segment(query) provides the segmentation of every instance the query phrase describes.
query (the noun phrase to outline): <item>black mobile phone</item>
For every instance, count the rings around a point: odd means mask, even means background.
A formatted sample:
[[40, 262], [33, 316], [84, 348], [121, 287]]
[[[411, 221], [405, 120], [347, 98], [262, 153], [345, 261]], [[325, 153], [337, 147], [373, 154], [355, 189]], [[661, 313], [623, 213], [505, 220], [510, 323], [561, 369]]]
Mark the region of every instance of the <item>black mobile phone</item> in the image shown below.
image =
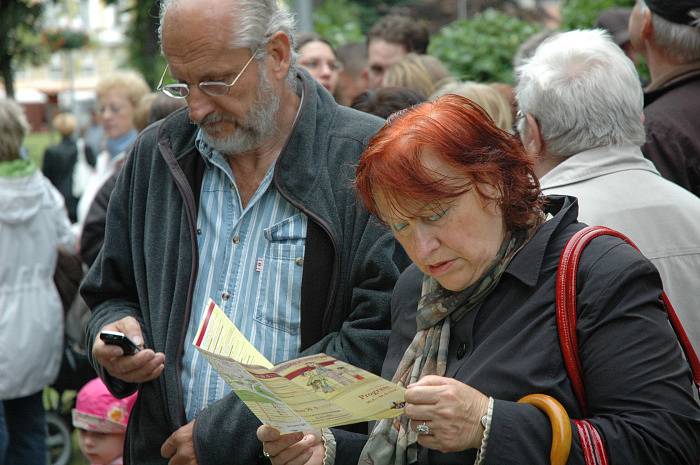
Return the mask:
[[133, 355], [141, 349], [135, 344], [127, 337], [123, 333], [115, 331], [100, 331], [100, 339], [107, 344], [116, 345], [122, 348], [124, 352], [124, 355]]

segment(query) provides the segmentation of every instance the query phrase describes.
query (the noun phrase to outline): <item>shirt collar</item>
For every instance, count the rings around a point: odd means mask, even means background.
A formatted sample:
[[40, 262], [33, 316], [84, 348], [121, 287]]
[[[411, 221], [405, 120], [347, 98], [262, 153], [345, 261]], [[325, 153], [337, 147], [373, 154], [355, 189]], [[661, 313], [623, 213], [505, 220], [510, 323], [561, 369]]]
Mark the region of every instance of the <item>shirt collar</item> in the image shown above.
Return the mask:
[[202, 156], [204, 160], [208, 163], [212, 163], [215, 156], [218, 152], [206, 143], [203, 136], [202, 129], [198, 127], [196, 131], [195, 138], [195, 146], [198, 151]]
[[505, 272], [509, 274], [531, 287], [536, 284], [540, 276], [547, 248], [554, 232], [576, 221], [578, 210], [577, 199], [573, 197], [552, 195], [546, 197], [545, 212], [554, 216], [540, 226], [538, 230], [528, 242], [513, 259]]
[[540, 178], [540, 185], [543, 190], [585, 181], [594, 178], [621, 171], [636, 170], [645, 170], [658, 175], [658, 171], [651, 162], [644, 157], [639, 147], [631, 144], [600, 147], [580, 152], [564, 159], [556, 166]]

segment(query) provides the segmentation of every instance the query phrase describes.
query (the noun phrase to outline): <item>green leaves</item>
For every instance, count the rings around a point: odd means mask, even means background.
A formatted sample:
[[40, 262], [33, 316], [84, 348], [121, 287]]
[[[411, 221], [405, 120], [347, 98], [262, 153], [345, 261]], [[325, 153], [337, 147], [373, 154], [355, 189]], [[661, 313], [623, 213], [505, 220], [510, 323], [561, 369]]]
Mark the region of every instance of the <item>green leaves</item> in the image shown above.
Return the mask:
[[613, 7], [633, 7], [636, 0], [566, 0], [563, 5], [561, 13], [562, 17], [562, 29], [566, 30], [579, 29], [585, 29], [593, 27], [599, 14], [604, 10]]
[[346, 43], [355, 42], [364, 42], [365, 38], [361, 28], [361, 19], [366, 13], [366, 7], [357, 3], [347, 0], [327, 0], [322, 2], [320, 6], [314, 10], [314, 29], [321, 36], [333, 44], [334, 48]]
[[472, 19], [454, 22], [446, 26], [437, 34], [431, 38], [429, 53], [444, 62], [455, 76], [462, 80], [472, 80], [482, 82], [496, 82], [513, 83], [512, 59], [520, 44], [541, 29], [539, 25], [527, 22], [492, 9], [488, 9]]

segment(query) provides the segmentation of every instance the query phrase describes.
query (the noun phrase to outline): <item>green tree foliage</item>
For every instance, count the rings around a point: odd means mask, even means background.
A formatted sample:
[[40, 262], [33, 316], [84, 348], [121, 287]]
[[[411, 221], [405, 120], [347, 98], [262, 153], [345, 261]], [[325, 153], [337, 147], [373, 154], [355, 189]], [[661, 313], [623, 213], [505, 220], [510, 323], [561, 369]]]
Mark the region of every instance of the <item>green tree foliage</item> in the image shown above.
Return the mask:
[[489, 9], [469, 20], [456, 21], [446, 26], [430, 40], [429, 53], [443, 61], [455, 76], [463, 80], [472, 80], [482, 82], [496, 82], [513, 83], [512, 59], [521, 43], [541, 29], [539, 25], [527, 22], [492, 9]]
[[566, 30], [591, 28], [595, 25], [596, 19], [603, 10], [613, 7], [633, 7], [636, 0], [566, 0], [563, 4], [561, 13], [562, 19], [562, 29]]
[[14, 75], [16, 67], [26, 63], [36, 65], [43, 63], [48, 57], [48, 53], [45, 47], [41, 42], [40, 37], [35, 31], [41, 29], [40, 20], [43, 9], [42, 3], [38, 1], [26, 0], [0, 0], [0, 72], [5, 86], [6, 94], [14, 98]]
[[[562, 30], [584, 29], [594, 27], [599, 14], [606, 9], [617, 7], [633, 7], [636, 0], [566, 0], [562, 8]], [[648, 68], [642, 57], [639, 57], [636, 64], [637, 70], [643, 81], [650, 81], [650, 76]]]
[[[130, 21], [126, 36], [128, 41], [129, 61], [128, 65], [140, 72], [152, 88], [156, 86], [165, 65], [165, 61], [161, 56], [157, 33], [159, 18], [160, 0], [141, 0], [133, 2], [131, 7], [124, 11], [130, 14]], [[106, 0], [106, 4], [114, 4], [117, 0]]]
[[361, 24], [361, 18], [367, 17], [368, 12], [368, 8], [358, 3], [347, 0], [325, 0], [314, 11], [313, 20], [314, 26], [314, 30], [320, 35], [330, 42], [336, 47], [343, 44], [351, 42], [364, 42], [364, 36]]

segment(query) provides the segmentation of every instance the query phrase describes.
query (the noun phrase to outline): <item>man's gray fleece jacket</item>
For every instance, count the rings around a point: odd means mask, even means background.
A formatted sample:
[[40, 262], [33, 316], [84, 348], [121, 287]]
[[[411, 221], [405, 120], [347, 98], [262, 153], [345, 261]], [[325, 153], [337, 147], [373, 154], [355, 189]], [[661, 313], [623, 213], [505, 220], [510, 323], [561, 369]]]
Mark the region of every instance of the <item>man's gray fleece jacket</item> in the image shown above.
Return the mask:
[[[186, 423], [181, 382], [181, 365], [188, 322], [192, 311], [191, 304], [198, 267], [196, 229], [199, 195], [204, 168], [202, 156], [193, 148], [196, 129], [183, 109], [146, 129], [137, 140], [109, 201], [104, 246], [80, 291], [93, 312], [86, 339], [93, 342], [103, 325], [130, 315], [141, 321], [146, 346], [165, 354], [165, 372], [156, 380], [139, 385], [120, 382], [96, 366], [113, 393], [123, 397], [139, 389], [139, 398], [130, 417], [124, 458], [126, 464], [167, 464], [160, 454], [160, 447], [170, 434]], [[407, 259], [388, 232], [360, 206], [352, 187], [357, 159], [368, 141], [383, 123], [380, 119], [337, 105], [329, 94], [305, 73], [300, 74], [305, 91], [299, 118], [275, 166], [273, 181], [280, 193], [309, 217], [302, 283], [301, 314], [301, 346], [304, 354], [324, 352], [376, 373], [380, 372], [389, 334], [390, 315], [389, 304], [392, 288]], [[199, 465], [265, 463], [255, 433], [259, 422], [233, 393], [204, 410], [196, 418], [193, 437]]]

